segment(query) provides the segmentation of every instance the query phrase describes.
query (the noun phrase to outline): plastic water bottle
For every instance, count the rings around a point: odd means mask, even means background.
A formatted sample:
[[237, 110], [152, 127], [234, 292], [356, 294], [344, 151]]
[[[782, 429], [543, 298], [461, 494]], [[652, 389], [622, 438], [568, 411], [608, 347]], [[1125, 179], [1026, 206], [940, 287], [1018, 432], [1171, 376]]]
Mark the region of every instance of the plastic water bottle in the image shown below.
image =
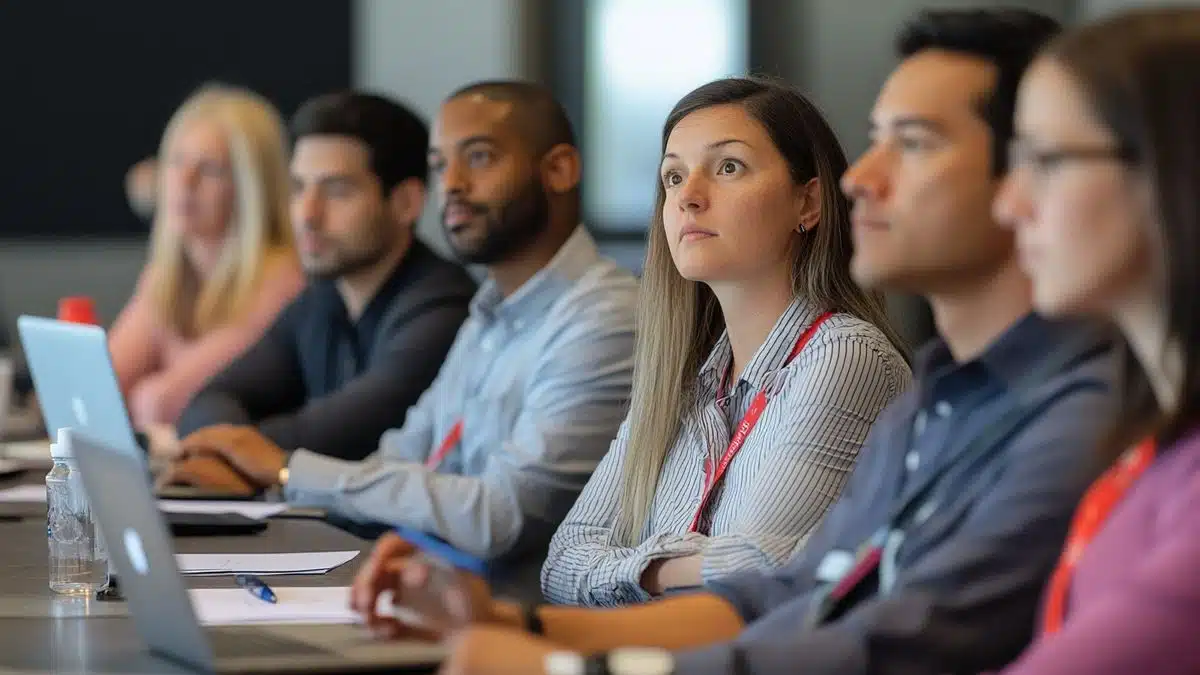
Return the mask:
[[59, 430], [57, 442], [51, 444], [51, 454], [54, 464], [46, 478], [48, 510], [49, 584], [52, 591], [66, 595], [89, 595], [105, 585], [107, 577], [107, 561], [92, 516], [89, 503], [74, 459], [69, 437], [64, 430]]

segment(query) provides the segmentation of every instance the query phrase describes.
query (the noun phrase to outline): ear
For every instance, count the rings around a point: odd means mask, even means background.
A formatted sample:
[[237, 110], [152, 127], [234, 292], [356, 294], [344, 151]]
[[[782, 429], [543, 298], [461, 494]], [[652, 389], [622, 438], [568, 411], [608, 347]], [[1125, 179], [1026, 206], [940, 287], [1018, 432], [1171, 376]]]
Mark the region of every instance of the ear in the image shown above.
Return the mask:
[[797, 233], [810, 232], [820, 224], [822, 207], [821, 201], [821, 181], [815, 177], [797, 188], [796, 201], [797, 222], [794, 228]]
[[425, 185], [419, 179], [410, 177], [402, 181], [392, 188], [385, 201], [385, 208], [396, 223], [414, 224], [420, 217], [423, 210], [426, 193]]
[[562, 194], [574, 190], [579, 184], [581, 177], [581, 160], [579, 151], [573, 146], [566, 144], [557, 144], [545, 153], [540, 163], [540, 168], [543, 185], [547, 191], [553, 194]]

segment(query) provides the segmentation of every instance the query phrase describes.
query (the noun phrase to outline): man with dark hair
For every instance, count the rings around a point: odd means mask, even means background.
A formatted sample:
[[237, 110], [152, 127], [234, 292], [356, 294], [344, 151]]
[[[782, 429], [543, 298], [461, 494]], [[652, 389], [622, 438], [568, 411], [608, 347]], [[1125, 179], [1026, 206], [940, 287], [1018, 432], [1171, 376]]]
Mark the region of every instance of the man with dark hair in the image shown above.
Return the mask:
[[[1011, 231], [996, 225], [989, 208], [999, 182], [998, 137], [1008, 133], [1017, 76], [1056, 29], [1054, 22], [1031, 13], [1000, 10], [932, 12], [919, 16], [901, 38], [903, 60], [883, 87], [872, 113], [872, 146], [843, 177], [843, 188], [854, 199], [855, 277], [869, 287], [909, 290], [930, 299], [940, 335], [914, 361], [914, 385], [877, 418], [847, 488], [796, 557], [778, 572], [741, 574], [710, 582], [703, 591], [627, 609], [607, 610], [519, 606], [494, 600], [483, 582], [464, 574], [455, 594], [423, 584], [425, 562], [377, 549], [356, 580], [352, 601], [372, 627], [384, 634], [403, 635], [405, 628], [373, 610], [377, 593], [391, 589], [394, 604], [424, 613], [428, 623], [450, 633], [470, 623], [444, 673], [599, 673], [921, 675], [983, 672], [1006, 664], [1030, 638], [1039, 591], [1057, 557], [1071, 512], [1094, 473], [1087, 460], [1099, 430], [1093, 420], [1109, 410], [1112, 363], [1103, 333], [1088, 326], [1051, 324], [1032, 314], [1029, 284], [1017, 266]], [[662, 648], [630, 650], [628, 644]]]
[[443, 102], [431, 135], [428, 154], [448, 243], [460, 259], [485, 266], [489, 277], [471, 302], [470, 314], [433, 384], [409, 411], [402, 427], [385, 433], [373, 455], [357, 463], [257, 440], [231, 444], [211, 444], [199, 436], [184, 442], [187, 455], [204, 461], [214, 452], [256, 487], [281, 487], [290, 504], [321, 508], [350, 520], [405, 528], [411, 538], [431, 534], [481, 559], [503, 558], [516, 588], [536, 592], [541, 561], [550, 538], [615, 437], [625, 413], [632, 384], [636, 282], [631, 274], [600, 256], [595, 243], [580, 222], [580, 158], [563, 111], [543, 87], [521, 83], [488, 83], [467, 88]]
[[[290, 122], [293, 139], [291, 213], [298, 251], [311, 280], [307, 289], [284, 311], [261, 340], [210, 381], [187, 406], [178, 425], [181, 434], [195, 434], [184, 442], [233, 447], [260, 439], [282, 448], [304, 448], [323, 455], [358, 460], [374, 450], [382, 433], [395, 425], [433, 380], [463, 321], [476, 286], [462, 267], [441, 259], [414, 236], [414, 226], [425, 205], [428, 128], [412, 111], [377, 95], [349, 92], [321, 96], [304, 104]], [[179, 482], [201, 482], [202, 475], [209, 486], [247, 492], [251, 486], [227, 468], [209, 459], [181, 462], [174, 473]]]

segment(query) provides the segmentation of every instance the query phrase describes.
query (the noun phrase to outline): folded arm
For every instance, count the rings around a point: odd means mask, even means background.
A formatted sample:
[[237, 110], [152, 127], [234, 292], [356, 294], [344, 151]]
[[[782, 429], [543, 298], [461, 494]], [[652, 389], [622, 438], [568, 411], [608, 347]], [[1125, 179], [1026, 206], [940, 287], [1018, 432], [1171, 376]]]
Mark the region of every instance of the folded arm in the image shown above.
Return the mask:
[[[772, 434], [771, 460], [741, 481], [727, 479], [721, 499], [743, 504], [727, 532], [712, 536], [690, 533], [656, 533], [633, 548], [612, 543], [612, 521], [619, 507], [621, 466], [628, 451], [627, 422], [606, 458], [555, 537], [543, 572], [543, 593], [553, 602], [591, 606], [613, 606], [652, 599], [647, 587], [695, 586], [741, 571], [768, 571], [786, 563], [805, 542], [841, 493], [876, 416], [907, 382], [907, 373], [897, 359], [897, 368], [881, 362], [874, 350], [856, 340], [831, 340], [818, 345], [789, 371], [789, 378], [771, 403], [759, 433]], [[685, 564], [672, 567], [671, 558]]]

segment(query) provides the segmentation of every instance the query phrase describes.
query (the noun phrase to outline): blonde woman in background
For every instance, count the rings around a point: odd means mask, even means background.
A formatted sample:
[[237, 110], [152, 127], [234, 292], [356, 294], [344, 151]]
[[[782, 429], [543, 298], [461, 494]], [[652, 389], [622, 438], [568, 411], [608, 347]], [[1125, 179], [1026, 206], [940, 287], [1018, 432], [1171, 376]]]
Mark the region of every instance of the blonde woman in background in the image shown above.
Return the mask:
[[260, 337], [278, 313], [302, 288], [305, 281], [292, 245], [288, 214], [289, 188], [285, 154], [285, 134], [279, 115], [270, 103], [250, 91], [223, 86], [207, 86], [190, 97], [172, 117], [163, 136], [158, 159], [157, 200], [148, 262], [131, 297], [110, 330], [110, 351], [134, 426], [150, 434], [152, 446], [162, 447], [183, 407], [204, 382]]
[[735, 572], [774, 569], [793, 555], [839, 495], [877, 414], [909, 384], [910, 373], [899, 337], [891, 330], [880, 298], [862, 291], [851, 279], [849, 205], [836, 183], [848, 164], [834, 134], [817, 109], [800, 94], [780, 85], [751, 79], [723, 79], [704, 85], [680, 100], [665, 124], [656, 214], [651, 227], [640, 306], [631, 411], [614, 444], [553, 539], [541, 578], [544, 595], [553, 603], [612, 606], [639, 601]]

